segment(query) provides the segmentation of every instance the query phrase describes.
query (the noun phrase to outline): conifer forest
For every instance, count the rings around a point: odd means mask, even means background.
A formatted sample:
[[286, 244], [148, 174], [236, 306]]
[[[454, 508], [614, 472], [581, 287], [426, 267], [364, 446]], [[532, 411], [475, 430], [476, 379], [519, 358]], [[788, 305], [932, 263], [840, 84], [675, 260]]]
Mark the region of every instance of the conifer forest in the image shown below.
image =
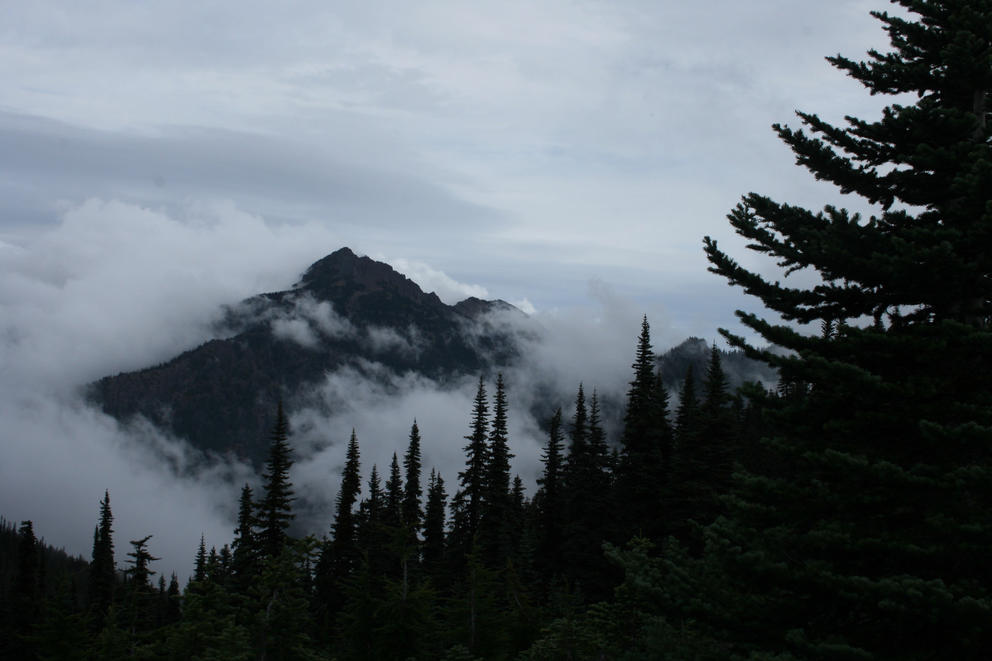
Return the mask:
[[677, 394], [662, 386], [647, 317], [631, 334], [632, 367], [620, 432], [607, 433], [595, 384], [575, 383], [575, 397], [546, 412], [546, 436], [533, 492], [510, 469], [514, 447], [503, 375], [482, 376], [465, 426], [463, 470], [444, 475], [422, 462], [420, 429], [414, 420], [387, 467], [363, 464], [361, 428], [352, 431], [334, 505], [322, 534], [294, 537], [293, 433], [281, 404], [273, 407], [269, 452], [259, 488], [241, 490], [233, 541], [205, 539], [189, 551], [190, 579], [182, 582], [155, 565], [156, 530], [134, 541], [115, 536], [112, 492], [94, 493], [92, 557], [73, 559], [42, 544], [45, 520], [0, 524], [0, 659], [449, 660], [979, 660], [992, 658], [992, 114], [992, 0], [893, 0], [899, 13], [874, 12], [891, 45], [860, 60], [837, 55], [826, 60], [873, 95], [893, 98], [879, 116], [829, 123], [811, 110], [772, 128], [802, 169], [848, 196], [852, 208], [807, 209], [751, 192], [727, 216], [750, 250], [772, 259], [781, 275], [768, 279], [706, 236], [702, 243], [712, 274], [763, 305], [765, 314], [737, 313], [761, 344], [722, 330], [725, 342], [778, 370], [777, 388], [752, 383], [732, 392], [714, 348], [704, 375], [677, 375], [683, 385]]

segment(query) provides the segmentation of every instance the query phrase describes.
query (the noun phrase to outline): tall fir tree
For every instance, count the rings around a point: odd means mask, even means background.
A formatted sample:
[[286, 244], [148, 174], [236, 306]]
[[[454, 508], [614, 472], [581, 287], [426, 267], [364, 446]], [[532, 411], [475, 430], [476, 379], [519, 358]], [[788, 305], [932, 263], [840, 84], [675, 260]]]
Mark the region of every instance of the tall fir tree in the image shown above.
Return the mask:
[[423, 554], [423, 560], [426, 570], [432, 574], [436, 573], [440, 568], [445, 552], [446, 503], [447, 497], [442, 476], [432, 468], [428, 482], [427, 497], [425, 512]]
[[332, 527], [332, 541], [324, 546], [319, 566], [320, 584], [325, 600], [330, 599], [330, 593], [336, 589], [336, 585], [358, 564], [358, 553], [356, 541], [357, 528], [354, 508], [359, 498], [361, 487], [360, 451], [356, 433], [353, 428], [346, 451], [346, 461], [342, 471], [342, 478], [335, 503], [336, 509]]
[[251, 487], [246, 483], [242, 489], [239, 500], [237, 526], [234, 531], [234, 538], [232, 542], [232, 551], [231, 570], [235, 581], [241, 590], [245, 591], [258, 572], [259, 548], [256, 530], [257, 522]]
[[408, 527], [414, 536], [419, 532], [423, 522], [424, 513], [422, 509], [421, 476], [422, 467], [421, 462], [421, 441], [419, 429], [415, 419], [410, 432], [408, 446], [403, 459], [404, 474], [403, 517], [404, 524]]
[[194, 559], [194, 572], [192, 578], [194, 582], [202, 584], [206, 581], [208, 576], [207, 565], [208, 554], [206, 548], [205, 537], [201, 532], [201, 538]]
[[316, 566], [314, 583], [317, 603], [318, 637], [326, 646], [333, 634], [333, 620], [345, 601], [341, 592], [344, 580], [359, 564], [360, 556], [358, 535], [359, 529], [355, 509], [361, 490], [360, 451], [356, 432], [353, 428], [346, 450], [346, 459], [338, 492], [335, 502], [335, 512], [331, 527], [331, 539], [323, 541]]
[[562, 413], [560, 407], [552, 417], [549, 424], [547, 444], [542, 454], [544, 468], [542, 476], [537, 480], [539, 488], [535, 495], [534, 502], [537, 513], [539, 535], [537, 561], [544, 579], [548, 581], [562, 573], [564, 563], [563, 552], [565, 519], [567, 515], [562, 483], [563, 467], [563, 448]]
[[601, 550], [602, 543], [611, 535], [610, 519], [613, 515], [610, 493], [610, 479], [607, 470], [607, 450], [604, 433], [601, 426], [598, 398], [594, 391], [588, 409], [581, 383], [576, 396], [575, 411], [570, 431], [570, 450], [562, 472], [562, 487], [565, 512], [563, 554], [568, 576], [592, 601], [608, 597], [614, 577]]
[[707, 575], [724, 574], [717, 585], [684, 601], [711, 607], [682, 613], [714, 627], [714, 638], [730, 641], [733, 653], [768, 658], [981, 659], [992, 649], [992, 569], [986, 559], [992, 544], [992, 453], [992, 276], [992, 205], [992, 127], [989, 122], [992, 81], [992, 3], [987, 0], [897, 0], [899, 15], [875, 12], [892, 41], [889, 52], [869, 51], [866, 62], [835, 56], [826, 59], [877, 95], [901, 95], [873, 121], [849, 117], [838, 127], [811, 113], [798, 112], [803, 129], [775, 125], [776, 132], [814, 176], [860, 198], [869, 218], [829, 205], [818, 213], [751, 193], [729, 214], [731, 225], [756, 250], [772, 256], [787, 274], [804, 269], [817, 272], [819, 284], [790, 286], [745, 269], [707, 237], [704, 246], [713, 271], [757, 298], [786, 322], [838, 322], [837, 330], [828, 337], [738, 311], [742, 324], [787, 352], [761, 351], [725, 331], [727, 340], [778, 367], [785, 382], [809, 384], [806, 395], [769, 401], [776, 428], [764, 443], [776, 460], [741, 477], [728, 514], [708, 530]]
[[129, 567], [124, 571], [127, 577], [126, 588], [126, 599], [122, 612], [132, 634], [146, 634], [154, 629], [156, 622], [156, 592], [150, 578], [156, 573], [149, 567], [150, 563], [160, 559], [151, 555], [147, 547], [148, 540], [153, 536], [149, 535], [137, 540], [129, 540], [133, 550], [127, 553]]
[[94, 541], [89, 576], [89, 600], [95, 616], [95, 623], [100, 624], [113, 601], [116, 583], [116, 568], [114, 556], [113, 531], [113, 515], [111, 510], [108, 489], [100, 503], [99, 522], [94, 533]]
[[675, 431], [676, 449], [683, 444], [692, 443], [691, 438], [695, 432], [698, 421], [698, 413], [699, 405], [695, 388], [695, 376], [692, 364], [689, 364], [679, 394], [679, 402], [675, 418]]
[[402, 508], [404, 496], [403, 482], [397, 455], [394, 451], [390, 465], [389, 474], [385, 487], [385, 497], [384, 524], [396, 530], [401, 526], [402, 518]]
[[667, 392], [661, 385], [660, 375], [656, 375], [654, 354], [652, 350], [649, 325], [646, 316], [642, 320], [633, 366], [634, 378], [628, 391], [619, 463], [616, 471], [615, 494], [621, 541], [638, 534], [659, 540], [666, 530], [665, 512], [661, 509], [664, 491], [667, 487], [667, 466], [673, 439], [667, 415]]
[[[42, 550], [34, 532], [32, 521], [22, 521], [17, 538], [16, 561], [13, 578], [11, 585], [2, 584], [0, 588], [0, 595], [10, 598], [0, 609], [0, 616], [7, 616], [0, 620], [0, 631], [9, 628], [0, 640], [0, 653], [6, 658], [33, 658], [37, 651], [36, 631], [41, 623], [44, 589], [43, 581]], [[4, 579], [9, 578], [5, 571]]]
[[484, 559], [491, 567], [502, 568], [510, 554], [512, 545], [508, 528], [509, 522], [510, 494], [510, 460], [514, 455], [509, 451], [508, 428], [508, 407], [504, 380], [501, 372], [497, 377], [496, 390], [494, 395], [492, 424], [489, 435], [483, 499], [483, 507], [480, 536], [484, 551]]
[[469, 442], [465, 447], [466, 457], [466, 465], [464, 470], [459, 472], [460, 490], [463, 494], [465, 518], [464, 542], [470, 546], [460, 550], [466, 554], [474, 542], [482, 512], [484, 491], [486, 483], [486, 471], [489, 459], [487, 442], [489, 423], [489, 410], [483, 377], [480, 377], [477, 393], [474, 399], [470, 434], [464, 438]]
[[292, 509], [294, 494], [289, 478], [289, 474], [293, 461], [291, 448], [288, 442], [288, 421], [284, 413], [281, 400], [277, 406], [276, 418], [271, 435], [271, 443], [263, 479], [264, 495], [257, 508], [259, 529], [259, 545], [265, 556], [275, 557], [279, 555], [288, 538], [287, 530], [294, 516]]
[[367, 565], [373, 576], [379, 576], [388, 569], [389, 557], [387, 547], [389, 540], [388, 526], [394, 525], [397, 518], [389, 514], [389, 501], [388, 494], [384, 493], [377, 466], [373, 465], [367, 482], [368, 494], [360, 503], [356, 519], [356, 546], [362, 559], [360, 562]]

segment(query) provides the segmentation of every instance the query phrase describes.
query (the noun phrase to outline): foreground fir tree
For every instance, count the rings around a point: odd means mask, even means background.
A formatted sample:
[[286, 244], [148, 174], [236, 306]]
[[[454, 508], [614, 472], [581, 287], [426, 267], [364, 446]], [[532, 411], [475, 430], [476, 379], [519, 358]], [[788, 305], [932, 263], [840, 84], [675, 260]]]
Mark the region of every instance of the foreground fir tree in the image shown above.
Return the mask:
[[804, 268], [820, 274], [819, 285], [793, 288], [744, 269], [707, 237], [705, 244], [712, 271], [757, 297], [784, 320], [798, 323], [839, 322], [834, 332], [815, 334], [739, 311], [743, 324], [790, 354], [759, 352], [727, 332], [727, 340], [778, 367], [785, 382], [807, 384], [801, 395], [769, 403], [778, 429], [764, 442], [776, 461], [741, 478], [728, 516], [710, 529], [708, 562], [725, 575], [718, 590], [709, 590], [710, 606], [697, 596], [685, 602], [737, 654], [756, 658], [879, 659], [981, 659], [992, 649], [992, 518], [992, 330], [990, 326], [992, 282], [992, 131], [988, 122], [992, 84], [992, 3], [988, 0], [896, 0], [911, 18], [876, 12], [891, 37], [891, 53], [870, 52], [865, 63], [836, 56], [827, 59], [876, 94], [912, 94], [910, 104], [892, 103], [877, 121], [848, 118], [845, 126], [833, 126], [813, 114], [798, 113], [804, 128], [774, 127], [811, 174], [861, 198], [871, 217], [828, 206], [818, 213], [750, 193], [730, 215], [731, 224], [753, 249], [774, 257], [787, 274]]
[[113, 600], [116, 582], [116, 570], [114, 556], [113, 533], [113, 516], [110, 506], [109, 491], [105, 491], [104, 499], [100, 503], [100, 516], [98, 525], [94, 533], [94, 539], [89, 576], [89, 601], [94, 617], [94, 623], [100, 626]]
[[292, 484], [289, 480], [289, 472], [293, 462], [291, 449], [288, 443], [288, 423], [280, 400], [277, 409], [276, 421], [272, 430], [270, 451], [263, 476], [265, 493], [263, 499], [258, 506], [259, 541], [262, 552], [267, 556], [274, 557], [279, 556], [288, 539], [287, 530], [291, 521], [294, 517], [292, 510], [293, 493]]

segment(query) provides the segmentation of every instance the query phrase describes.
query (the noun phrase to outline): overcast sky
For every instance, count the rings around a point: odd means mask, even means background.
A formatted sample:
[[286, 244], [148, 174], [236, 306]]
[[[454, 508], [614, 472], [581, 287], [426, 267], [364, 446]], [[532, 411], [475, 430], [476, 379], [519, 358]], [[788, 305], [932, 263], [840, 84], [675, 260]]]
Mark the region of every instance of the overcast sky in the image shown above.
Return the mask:
[[[734, 239], [724, 216], [749, 190], [817, 208], [840, 197], [799, 170], [769, 127], [803, 108], [839, 123], [846, 113], [871, 118], [882, 104], [822, 59], [838, 52], [855, 58], [888, 42], [869, 10], [887, 8], [882, 0], [606, 1], [352, 3], [302, 0], [282, 2], [0, 1], [0, 393], [2, 398], [0, 515], [39, 519], [35, 528], [57, 543], [74, 544], [88, 536], [111, 468], [74, 480], [85, 455], [119, 466], [154, 466], [159, 455], [134, 455], [133, 438], [74, 399], [73, 388], [103, 375], [153, 364], [201, 341], [218, 306], [262, 291], [286, 288], [314, 260], [344, 245], [390, 263], [451, 303], [469, 294], [508, 300], [555, 323], [594, 325], [576, 344], [587, 355], [605, 315], [620, 314], [606, 336], [630, 338], [617, 355], [630, 353], [640, 313], [647, 311], [664, 346], [693, 333], [711, 339], [719, 325], [737, 330], [733, 309], [754, 306], [707, 271], [700, 239], [711, 234], [749, 266], [768, 268]], [[184, 502], [223, 488], [204, 480], [176, 485], [151, 468], [113, 479], [133, 517], [170, 493]], [[15, 494], [62, 484], [86, 519], [70, 532], [43, 525], [64, 503], [30, 507]], [[223, 534], [230, 513], [203, 506], [197, 529]], [[72, 464], [39, 482], [44, 466], [70, 455]], [[164, 485], [140, 499], [142, 479]]]

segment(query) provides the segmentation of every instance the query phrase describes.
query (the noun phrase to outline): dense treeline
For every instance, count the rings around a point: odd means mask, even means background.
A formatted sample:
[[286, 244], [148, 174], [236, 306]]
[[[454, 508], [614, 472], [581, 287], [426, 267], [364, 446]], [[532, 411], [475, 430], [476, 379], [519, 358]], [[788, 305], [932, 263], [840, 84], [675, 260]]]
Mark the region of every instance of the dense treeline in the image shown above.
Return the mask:
[[735, 230], [789, 273], [806, 269], [820, 276], [810, 287], [791, 287], [744, 268], [706, 237], [710, 270], [759, 298], [779, 321], [738, 313], [745, 325], [778, 349], [761, 350], [726, 332], [728, 342], [779, 369], [780, 383], [772, 392], [753, 384], [731, 394], [715, 350], [702, 381], [686, 373], [676, 399], [660, 384], [646, 318], [638, 339], [621, 435], [612, 439], [603, 434], [597, 393], [578, 385], [575, 399], [549, 415], [540, 479], [532, 497], [511, 473], [506, 382], [481, 380], [468, 419], [464, 470], [448, 477], [422, 466], [417, 424], [388, 467], [371, 466], [364, 484], [358, 435], [353, 432], [327, 537], [297, 539], [288, 534], [294, 498], [288, 425], [279, 407], [261, 493], [243, 488], [233, 544], [217, 550], [201, 542], [188, 586], [154, 577], [151, 538], [132, 540], [126, 570], [116, 572], [109, 494], [101, 500], [89, 572], [55, 591], [51, 572], [42, 572], [32, 525], [21, 524], [17, 566], [5, 595], [4, 643], [11, 658], [439, 659], [986, 659], [992, 646], [992, 398], [992, 126], [992, 0], [896, 0], [912, 18], [876, 13], [891, 37], [892, 51], [859, 63], [836, 55], [828, 60], [876, 94], [915, 94], [914, 103], [890, 105], [875, 123], [852, 118], [839, 128], [810, 113], [798, 113], [804, 129], [775, 126], [802, 166], [877, 210], [869, 219], [832, 206], [816, 213], [750, 193], [728, 217]]
[[[218, 549], [200, 541], [190, 582], [180, 590], [176, 576], [156, 578], [151, 535], [131, 542], [124, 570], [115, 567], [113, 521], [109, 492], [100, 500], [89, 571], [69, 576], [70, 597], [53, 591], [38, 568], [39, 553], [30, 522], [24, 522], [9, 555], [20, 564], [10, 575], [8, 630], [18, 655], [47, 658], [70, 641], [80, 658], [299, 658], [394, 659], [451, 657], [512, 658], [530, 648], [547, 623], [609, 597], [622, 576], [601, 551], [604, 542], [618, 543], [639, 535], [660, 542], [669, 533], [689, 540], [688, 519], [704, 523], [712, 516], [721, 471], [711, 456], [675, 439], [710, 439], [704, 416], [686, 416], [673, 428], [645, 318], [637, 347], [623, 439], [612, 445], [601, 427], [597, 393], [587, 396], [581, 384], [566, 414], [559, 408], [551, 417], [537, 492], [529, 499], [519, 476], [511, 476], [506, 383], [498, 374], [492, 398], [480, 378], [465, 440], [465, 469], [448, 481], [434, 468], [425, 476], [419, 427], [414, 420], [402, 458], [395, 452], [387, 470], [372, 465], [364, 486], [358, 433], [352, 432], [334, 511], [326, 537], [293, 538], [289, 533], [295, 495], [289, 476], [293, 462], [289, 426], [281, 406], [277, 408], [261, 493], [242, 487], [233, 542]], [[735, 454], [742, 418], [732, 407], [715, 347], [701, 400], [695, 401], [690, 373], [685, 389], [691, 394], [679, 410], [720, 410], [722, 454]], [[47, 620], [53, 598], [64, 605], [64, 626], [54, 639]], [[656, 516], [661, 510], [674, 510], [681, 501], [682, 524]], [[684, 489], [672, 488], [681, 475], [695, 480]]]

